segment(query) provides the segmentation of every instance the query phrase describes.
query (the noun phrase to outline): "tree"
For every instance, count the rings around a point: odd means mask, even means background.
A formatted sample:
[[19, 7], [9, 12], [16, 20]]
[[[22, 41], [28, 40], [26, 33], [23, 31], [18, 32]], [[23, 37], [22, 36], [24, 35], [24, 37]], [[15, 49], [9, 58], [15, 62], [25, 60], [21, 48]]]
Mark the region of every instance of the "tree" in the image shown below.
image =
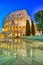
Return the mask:
[[28, 20], [26, 22], [26, 36], [29, 36], [30, 34], [30, 24]]
[[37, 29], [40, 30], [38, 31], [43, 30], [43, 10], [41, 10], [37, 12], [34, 14], [34, 19], [37, 23], [38, 21], [37, 25]]
[[33, 21], [32, 19], [31, 26], [31, 31], [32, 35], [35, 35], [35, 26]]

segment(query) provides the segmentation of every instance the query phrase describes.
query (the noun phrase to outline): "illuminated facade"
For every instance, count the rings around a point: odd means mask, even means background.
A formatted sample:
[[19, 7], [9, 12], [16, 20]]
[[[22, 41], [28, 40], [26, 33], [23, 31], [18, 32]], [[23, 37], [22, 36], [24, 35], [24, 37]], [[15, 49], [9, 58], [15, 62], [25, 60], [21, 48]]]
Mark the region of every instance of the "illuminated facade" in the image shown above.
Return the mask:
[[0, 34], [0, 42], [3, 42], [5, 39], [4, 40], [5, 36], [5, 35], [1, 33]]
[[31, 23], [30, 18], [25, 10], [19, 10], [21, 11], [17, 11], [10, 14], [5, 17], [7, 18], [4, 18], [3, 22], [2, 33], [4, 34], [9, 38], [17, 37], [18, 35], [18, 37], [22, 36], [26, 36], [26, 21], [28, 20], [30, 24], [31, 27]]
[[4, 34], [0, 33], [0, 38], [4, 38], [6, 36]]

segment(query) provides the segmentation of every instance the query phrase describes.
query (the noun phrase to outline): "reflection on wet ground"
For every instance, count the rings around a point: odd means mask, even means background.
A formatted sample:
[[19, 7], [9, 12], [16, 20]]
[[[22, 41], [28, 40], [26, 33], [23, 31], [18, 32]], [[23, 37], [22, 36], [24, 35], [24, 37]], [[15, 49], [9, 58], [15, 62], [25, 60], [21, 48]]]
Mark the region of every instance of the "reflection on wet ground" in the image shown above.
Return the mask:
[[11, 40], [11, 42], [8, 42], [4, 43], [6, 42], [0, 43], [0, 65], [43, 65], [43, 42], [41, 42], [35, 41], [37, 42], [33, 41], [35, 42], [29, 41], [28, 41], [20, 39], [15, 39]]

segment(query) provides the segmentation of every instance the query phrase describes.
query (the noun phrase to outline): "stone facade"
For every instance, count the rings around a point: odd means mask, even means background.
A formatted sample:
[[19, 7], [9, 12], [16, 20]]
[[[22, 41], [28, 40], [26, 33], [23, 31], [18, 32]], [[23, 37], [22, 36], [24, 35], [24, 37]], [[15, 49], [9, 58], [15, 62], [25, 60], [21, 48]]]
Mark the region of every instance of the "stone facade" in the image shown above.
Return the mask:
[[19, 10], [21, 11], [17, 11], [12, 13], [8, 15], [3, 19], [3, 23], [2, 32], [4, 34], [8, 37], [13, 38], [11, 37], [16, 37], [19, 36], [17, 37], [26, 36], [26, 21], [28, 20], [30, 24], [30, 28], [31, 26], [31, 22], [30, 18], [27, 13], [26, 10]]

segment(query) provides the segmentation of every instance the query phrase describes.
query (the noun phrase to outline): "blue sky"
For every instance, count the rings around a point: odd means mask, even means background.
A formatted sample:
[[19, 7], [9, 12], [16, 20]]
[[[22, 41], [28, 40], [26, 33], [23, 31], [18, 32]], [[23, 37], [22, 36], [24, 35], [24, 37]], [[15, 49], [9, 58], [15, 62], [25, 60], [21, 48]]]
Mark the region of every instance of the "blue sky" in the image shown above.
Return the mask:
[[1, 31], [3, 21], [2, 23], [2, 21], [5, 16], [6, 18], [6, 15], [17, 10], [19, 10], [26, 9], [28, 13], [28, 14], [32, 20], [33, 18], [34, 13], [38, 11], [39, 10], [43, 9], [43, 0], [0, 0], [0, 33]]

